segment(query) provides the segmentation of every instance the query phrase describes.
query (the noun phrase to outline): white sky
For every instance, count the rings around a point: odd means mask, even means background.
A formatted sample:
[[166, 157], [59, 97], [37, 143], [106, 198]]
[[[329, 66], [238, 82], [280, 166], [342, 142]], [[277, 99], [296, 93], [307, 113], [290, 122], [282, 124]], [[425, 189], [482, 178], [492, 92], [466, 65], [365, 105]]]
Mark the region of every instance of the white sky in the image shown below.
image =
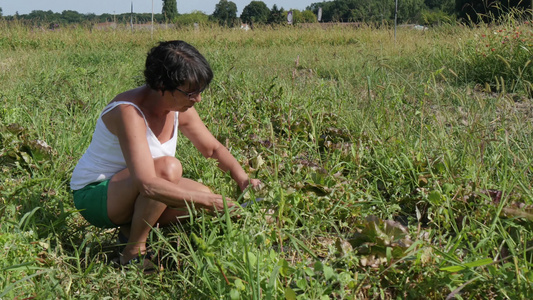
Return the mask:
[[[4, 16], [13, 15], [17, 12], [20, 14], [27, 14], [34, 10], [42, 10], [46, 11], [51, 10], [59, 13], [65, 10], [72, 10], [83, 14], [90, 13], [94, 13], [98, 15], [105, 13], [116, 14], [130, 12], [131, 2], [133, 2], [134, 12], [141, 13], [152, 13], [152, 0], [90, 0], [86, 1], [74, 0], [0, 0], [0, 7]], [[179, 13], [189, 13], [195, 10], [201, 11], [209, 15], [213, 13], [219, 0], [202, 0], [196, 1], [186, 0], [177, 0], [178, 10]], [[270, 9], [275, 3], [279, 8], [303, 10], [312, 3], [323, 2], [323, 0], [262, 0]], [[237, 4], [237, 17], [242, 11], [252, 0], [229, 0]], [[163, 0], [153, 0], [153, 9], [154, 13], [161, 13]]]

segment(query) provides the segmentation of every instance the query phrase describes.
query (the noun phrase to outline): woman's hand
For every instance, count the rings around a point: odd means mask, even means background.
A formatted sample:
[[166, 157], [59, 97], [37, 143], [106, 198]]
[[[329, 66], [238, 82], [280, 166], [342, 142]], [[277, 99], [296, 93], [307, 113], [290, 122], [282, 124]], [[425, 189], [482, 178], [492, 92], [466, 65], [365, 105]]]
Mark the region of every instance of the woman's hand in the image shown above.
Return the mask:
[[238, 183], [241, 190], [242, 191], [244, 191], [246, 188], [250, 187], [255, 190], [259, 190], [263, 188], [264, 184], [258, 179], [248, 179]]
[[[214, 195], [212, 210], [213, 208], [213, 211], [224, 211], [224, 200], [222, 196], [217, 194]], [[227, 207], [230, 208], [236, 205], [238, 205], [226, 196], [225, 198], [227, 205]]]

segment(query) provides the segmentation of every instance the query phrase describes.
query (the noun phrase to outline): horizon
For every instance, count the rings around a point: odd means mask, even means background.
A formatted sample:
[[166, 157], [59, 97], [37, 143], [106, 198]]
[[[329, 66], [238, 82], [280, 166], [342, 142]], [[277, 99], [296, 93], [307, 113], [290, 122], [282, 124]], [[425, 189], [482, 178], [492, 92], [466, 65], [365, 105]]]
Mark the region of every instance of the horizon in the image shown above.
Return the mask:
[[[85, 2], [60, 0], [50, 0], [45, 2], [38, 0], [20, 0], [16, 2], [9, 0], [0, 0], [0, 6], [3, 16], [26, 15], [34, 11], [51, 11], [55, 13], [61, 13], [64, 11], [75, 11], [81, 14], [93, 14], [97, 15], [108, 14], [119, 14], [130, 13], [133, 2], [133, 13], [161, 13], [163, 0], [118, 0], [114, 1], [98, 0], [94, 0], [89, 3]], [[199, 11], [209, 15], [213, 13], [220, 0], [206, 0], [193, 3], [178, 1], [178, 14], [184, 14], [191, 13], [195, 11]], [[327, 1], [299, 0], [292, 1], [276, 0], [265, 0], [264, 2], [270, 10], [274, 5], [285, 10], [297, 9], [302, 11], [312, 4]], [[233, 1], [237, 6], [237, 15], [239, 16], [243, 9], [253, 0], [235, 0]]]

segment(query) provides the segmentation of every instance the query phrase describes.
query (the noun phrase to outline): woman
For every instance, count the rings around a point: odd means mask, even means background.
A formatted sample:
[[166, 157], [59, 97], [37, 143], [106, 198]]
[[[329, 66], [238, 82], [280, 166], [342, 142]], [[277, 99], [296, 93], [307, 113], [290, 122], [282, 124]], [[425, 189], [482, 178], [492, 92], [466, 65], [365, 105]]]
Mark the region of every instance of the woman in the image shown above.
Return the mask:
[[[250, 179], [234, 157], [207, 129], [193, 106], [201, 100], [201, 93], [211, 82], [213, 74], [208, 62], [195, 48], [183, 41], [167, 41], [149, 50], [144, 73], [145, 85], [118, 95], [106, 106], [98, 119], [91, 143], [73, 172], [71, 183], [76, 208], [93, 225], [104, 228], [120, 227], [121, 233], [128, 238], [128, 242], [121, 254], [120, 263], [124, 265], [141, 257], [145, 265], [147, 258], [143, 258], [146, 253], [146, 242], [150, 229], [157, 224], [164, 226], [176, 222], [178, 217], [188, 214], [188, 207], [204, 208], [213, 211], [224, 209], [222, 195], [214, 194], [203, 184], [182, 177], [182, 164], [175, 157], [177, 134], [178, 128], [205, 157], [217, 159], [219, 168], [228, 172], [242, 190], [249, 186], [258, 187], [261, 181]], [[231, 207], [237, 204], [227, 199], [227, 205]]]

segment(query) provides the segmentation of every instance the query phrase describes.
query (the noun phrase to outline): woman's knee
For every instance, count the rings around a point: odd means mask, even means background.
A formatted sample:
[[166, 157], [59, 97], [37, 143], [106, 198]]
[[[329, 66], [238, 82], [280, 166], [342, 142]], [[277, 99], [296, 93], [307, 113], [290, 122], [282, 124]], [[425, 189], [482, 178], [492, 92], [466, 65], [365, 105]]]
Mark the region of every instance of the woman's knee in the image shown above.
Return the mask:
[[166, 156], [155, 159], [155, 163], [156, 175], [159, 177], [172, 182], [177, 182], [181, 179], [182, 175], [182, 167], [181, 163], [177, 158], [169, 156]]

